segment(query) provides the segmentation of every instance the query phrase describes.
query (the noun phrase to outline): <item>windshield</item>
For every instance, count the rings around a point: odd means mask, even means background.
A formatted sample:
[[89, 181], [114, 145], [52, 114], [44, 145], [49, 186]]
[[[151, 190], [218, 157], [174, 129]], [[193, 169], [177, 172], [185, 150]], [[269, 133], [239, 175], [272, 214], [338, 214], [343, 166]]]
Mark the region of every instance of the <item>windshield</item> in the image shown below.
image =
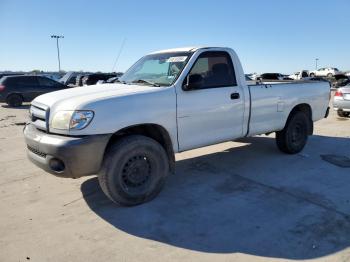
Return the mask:
[[164, 53], [154, 54], [148, 55], [142, 58], [138, 61], [121, 77], [119, 79], [120, 82], [129, 83], [147, 84], [163, 86], [169, 86], [173, 84], [180, 74], [186, 64], [192, 53], [188, 52], [175, 52], [171, 53]]

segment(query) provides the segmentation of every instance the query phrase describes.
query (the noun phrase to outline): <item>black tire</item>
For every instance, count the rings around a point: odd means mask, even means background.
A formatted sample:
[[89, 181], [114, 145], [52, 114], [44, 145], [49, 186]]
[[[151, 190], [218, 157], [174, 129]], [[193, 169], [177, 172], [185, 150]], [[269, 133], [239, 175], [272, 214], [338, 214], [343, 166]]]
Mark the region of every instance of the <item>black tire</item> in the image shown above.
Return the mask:
[[333, 77], [332, 73], [331, 73], [327, 74], [328, 79], [329, 78], [332, 78]]
[[338, 110], [337, 113], [339, 117], [349, 117], [350, 113], [350, 112], [343, 112], [345, 111]]
[[126, 206], [134, 206], [151, 200], [158, 195], [162, 188], [169, 171], [169, 163], [167, 155], [163, 147], [156, 141], [147, 137], [139, 135], [132, 135], [122, 138], [112, 145], [107, 150], [101, 169], [98, 175], [100, 185], [103, 191], [109, 199], [118, 204]]
[[312, 73], [311, 72], [310, 77], [315, 77], [315, 75], [316, 74]]
[[276, 143], [278, 147], [282, 152], [290, 154], [294, 154], [299, 153], [303, 149], [306, 144], [308, 136], [309, 118], [305, 113], [301, 112], [295, 112], [289, 118], [286, 125], [283, 130], [276, 132]]
[[17, 94], [11, 94], [7, 97], [6, 102], [7, 104], [12, 107], [18, 107], [22, 105], [23, 101], [23, 97], [21, 95]]

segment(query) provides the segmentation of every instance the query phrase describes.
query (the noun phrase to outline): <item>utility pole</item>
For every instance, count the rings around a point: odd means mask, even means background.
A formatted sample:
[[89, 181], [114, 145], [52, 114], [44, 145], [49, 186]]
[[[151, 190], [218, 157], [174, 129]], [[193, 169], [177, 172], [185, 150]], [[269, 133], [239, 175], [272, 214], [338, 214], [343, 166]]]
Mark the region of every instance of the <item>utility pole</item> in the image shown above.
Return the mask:
[[319, 59], [317, 57], [315, 60], [315, 68], [317, 71], [318, 67], [318, 63]]
[[59, 73], [61, 70], [60, 59], [59, 44], [58, 40], [61, 38], [64, 38], [64, 36], [60, 35], [62, 36], [56, 35], [51, 35], [51, 38], [55, 38], [56, 40], [57, 49], [58, 63]]

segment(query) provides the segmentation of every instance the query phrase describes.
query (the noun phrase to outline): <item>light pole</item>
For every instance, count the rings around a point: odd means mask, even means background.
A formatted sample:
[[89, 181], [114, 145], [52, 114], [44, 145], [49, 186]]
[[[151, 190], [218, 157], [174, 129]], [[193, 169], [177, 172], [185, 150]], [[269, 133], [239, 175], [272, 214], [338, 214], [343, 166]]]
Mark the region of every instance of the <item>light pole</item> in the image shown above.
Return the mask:
[[318, 67], [318, 63], [319, 59], [317, 57], [315, 60], [315, 68], [317, 71]]
[[59, 44], [58, 41], [60, 38], [64, 38], [64, 36], [55, 35], [51, 35], [51, 38], [55, 38], [56, 40], [57, 50], [58, 60], [59, 72], [61, 71], [60, 60]]

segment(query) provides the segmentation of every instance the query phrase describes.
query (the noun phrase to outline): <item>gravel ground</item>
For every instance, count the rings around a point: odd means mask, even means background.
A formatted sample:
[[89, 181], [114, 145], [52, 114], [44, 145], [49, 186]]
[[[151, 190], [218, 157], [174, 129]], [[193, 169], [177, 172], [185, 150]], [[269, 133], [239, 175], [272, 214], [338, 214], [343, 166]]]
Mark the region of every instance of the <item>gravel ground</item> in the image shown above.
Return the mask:
[[170, 176], [164, 189], [154, 201], [137, 207], [127, 208], [115, 206], [101, 192], [96, 177], [88, 177], [74, 180], [59, 178], [45, 173], [27, 160], [22, 132], [23, 126], [27, 119], [28, 105], [15, 110], [0, 104], [0, 212], [0, 261], [203, 261], [252, 261], [295, 260], [350, 261], [350, 170], [349, 166], [350, 148], [350, 119], [341, 119], [332, 111], [329, 117], [316, 123], [314, 134], [301, 154], [293, 155], [284, 155], [277, 150], [273, 134], [244, 139], [177, 154], [176, 174]]

